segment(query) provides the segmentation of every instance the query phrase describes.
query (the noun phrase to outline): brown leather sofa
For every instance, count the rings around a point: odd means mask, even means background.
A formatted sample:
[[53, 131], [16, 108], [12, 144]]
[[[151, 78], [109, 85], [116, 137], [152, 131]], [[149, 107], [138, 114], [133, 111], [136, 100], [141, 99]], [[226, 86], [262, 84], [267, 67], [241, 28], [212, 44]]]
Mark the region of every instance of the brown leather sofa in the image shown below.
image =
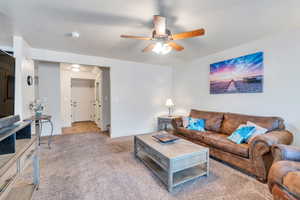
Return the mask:
[[272, 148], [274, 159], [274, 163], [271, 168], [268, 177], [268, 184], [274, 200], [293, 200], [300, 199], [300, 148], [284, 145], [274, 145]]
[[[209, 147], [211, 156], [224, 161], [249, 173], [256, 176], [258, 180], [264, 182], [266, 181], [269, 169], [273, 161], [271, 150], [271, 146], [274, 144], [290, 144], [293, 140], [293, 135], [285, 129], [284, 122], [280, 117], [267, 117], [253, 116], [231, 113], [212, 112], [195, 110], [191, 110], [189, 117], [206, 119], [205, 128], [208, 131], [202, 132], [190, 130], [183, 127], [181, 118], [174, 119], [172, 123], [175, 129], [174, 134], [178, 136], [191, 141], [200, 145], [207, 146]], [[268, 133], [257, 136], [248, 144], [235, 144], [226, 138], [233, 133], [237, 129], [239, 125], [247, 123], [248, 120], [264, 128], [268, 129]]]

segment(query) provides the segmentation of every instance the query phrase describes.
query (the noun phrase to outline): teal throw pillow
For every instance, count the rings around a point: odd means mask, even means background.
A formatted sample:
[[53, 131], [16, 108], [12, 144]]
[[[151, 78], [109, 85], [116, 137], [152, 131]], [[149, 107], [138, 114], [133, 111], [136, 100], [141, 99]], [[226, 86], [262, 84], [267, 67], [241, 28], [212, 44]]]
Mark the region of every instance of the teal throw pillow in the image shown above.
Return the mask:
[[255, 131], [255, 127], [253, 126], [241, 126], [229, 136], [228, 139], [237, 144], [240, 144], [247, 141], [250, 136], [251, 138], [251, 136]]
[[201, 131], [205, 131], [205, 120], [203, 119], [192, 118], [190, 116], [189, 120], [189, 123], [187, 127], [187, 129], [192, 130]]

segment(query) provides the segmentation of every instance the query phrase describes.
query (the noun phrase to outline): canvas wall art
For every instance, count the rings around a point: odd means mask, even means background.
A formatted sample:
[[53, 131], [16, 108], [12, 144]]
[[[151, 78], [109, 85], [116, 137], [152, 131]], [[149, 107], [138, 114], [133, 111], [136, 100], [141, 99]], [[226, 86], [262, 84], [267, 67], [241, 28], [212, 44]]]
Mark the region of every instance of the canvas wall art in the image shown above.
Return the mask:
[[253, 54], [252, 54], [220, 62], [216, 63], [210, 65], [210, 93], [213, 94], [239, 93], [259, 93], [263, 92], [263, 52], [258, 52]]

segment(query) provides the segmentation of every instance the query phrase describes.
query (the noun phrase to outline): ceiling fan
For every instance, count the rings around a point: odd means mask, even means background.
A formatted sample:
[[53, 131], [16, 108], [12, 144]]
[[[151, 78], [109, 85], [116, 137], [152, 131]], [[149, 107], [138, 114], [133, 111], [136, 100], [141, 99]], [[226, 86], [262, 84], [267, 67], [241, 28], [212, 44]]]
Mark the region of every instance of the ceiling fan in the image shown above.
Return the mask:
[[173, 49], [177, 51], [181, 51], [185, 48], [184, 47], [174, 42], [174, 40], [178, 40], [195, 37], [201, 36], [205, 34], [205, 30], [203, 29], [199, 29], [187, 32], [184, 32], [176, 34], [171, 34], [170, 30], [166, 28], [166, 18], [162, 16], [158, 15], [154, 15], [153, 18], [153, 22], [154, 28], [152, 33], [152, 37], [133, 36], [131, 35], [121, 35], [122, 38], [126, 38], [142, 40], [148, 40], [155, 41], [155, 42], [150, 44], [145, 48], [141, 52], [146, 52], [153, 51], [158, 54], [167, 54]]

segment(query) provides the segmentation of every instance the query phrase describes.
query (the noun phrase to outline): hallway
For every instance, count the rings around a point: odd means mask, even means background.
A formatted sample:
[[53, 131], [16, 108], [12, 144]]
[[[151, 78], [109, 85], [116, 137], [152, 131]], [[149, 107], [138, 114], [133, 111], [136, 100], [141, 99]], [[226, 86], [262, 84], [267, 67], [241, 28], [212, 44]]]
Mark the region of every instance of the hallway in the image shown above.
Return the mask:
[[84, 121], [80, 122], [74, 122], [71, 127], [66, 127], [62, 128], [62, 134], [73, 134], [90, 133], [100, 133], [101, 131], [101, 129], [97, 127], [96, 123], [91, 121]]

